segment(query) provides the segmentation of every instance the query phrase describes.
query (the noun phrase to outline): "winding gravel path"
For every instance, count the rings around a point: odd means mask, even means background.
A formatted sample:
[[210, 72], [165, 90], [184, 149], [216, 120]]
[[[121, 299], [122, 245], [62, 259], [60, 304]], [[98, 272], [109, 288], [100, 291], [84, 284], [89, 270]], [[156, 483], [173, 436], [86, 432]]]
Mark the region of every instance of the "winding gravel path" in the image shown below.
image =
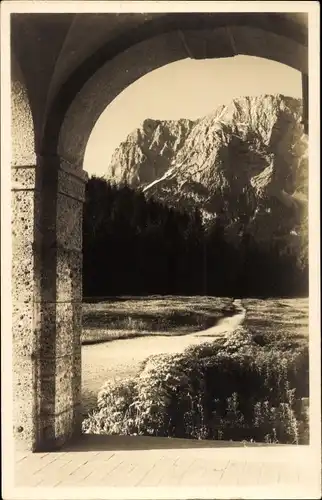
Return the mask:
[[105, 381], [117, 378], [123, 378], [134, 375], [138, 372], [140, 364], [149, 356], [164, 353], [181, 353], [189, 346], [201, 344], [215, 339], [234, 331], [243, 321], [245, 316], [245, 310], [242, 305], [241, 300], [236, 299], [233, 303], [238, 312], [232, 316], [221, 319], [216, 325], [208, 329], [192, 333], [182, 336], [157, 336], [139, 337], [131, 339], [121, 339], [100, 344], [82, 346], [82, 388], [83, 412], [86, 413], [95, 407], [97, 398], [97, 394]]

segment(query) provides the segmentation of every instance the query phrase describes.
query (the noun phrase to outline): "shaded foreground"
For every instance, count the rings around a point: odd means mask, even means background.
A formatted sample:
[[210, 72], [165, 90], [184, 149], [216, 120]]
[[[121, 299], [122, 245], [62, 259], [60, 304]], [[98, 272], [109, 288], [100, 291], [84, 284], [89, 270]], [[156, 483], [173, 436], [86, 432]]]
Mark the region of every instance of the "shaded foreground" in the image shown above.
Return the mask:
[[[302, 307], [294, 301], [288, 304], [275, 300], [274, 304], [264, 301], [242, 301], [246, 308], [246, 317], [243, 324], [218, 340], [191, 346], [182, 352], [152, 356], [142, 366], [139, 376], [108, 383], [100, 392], [98, 399], [98, 410], [83, 423], [83, 431], [91, 433], [166, 436], [203, 439], [292, 443], [308, 443], [308, 421], [307, 417], [308, 387], [308, 351], [307, 340], [303, 337], [296, 339], [286, 330], [269, 327], [273, 320], [282, 324], [284, 309], [288, 310], [287, 318], [296, 310]], [[254, 329], [257, 320], [266, 316], [267, 320], [266, 330], [262, 320], [261, 329]], [[302, 310], [300, 314], [304, 323], [306, 313]], [[270, 313], [270, 307], [275, 304], [275, 308]], [[256, 315], [257, 308], [260, 312]]]

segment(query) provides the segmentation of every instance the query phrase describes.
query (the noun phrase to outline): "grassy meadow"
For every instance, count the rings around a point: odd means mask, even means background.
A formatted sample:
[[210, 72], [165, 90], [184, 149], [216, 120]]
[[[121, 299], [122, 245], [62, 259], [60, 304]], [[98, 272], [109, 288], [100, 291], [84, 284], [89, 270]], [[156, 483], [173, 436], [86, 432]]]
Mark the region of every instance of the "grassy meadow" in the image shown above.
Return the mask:
[[308, 332], [309, 301], [307, 298], [287, 299], [243, 299], [242, 303], [246, 310], [244, 325], [252, 336], [259, 344], [265, 342], [273, 347], [282, 346], [291, 349], [295, 349], [308, 346]]
[[83, 322], [82, 345], [106, 342], [119, 339], [126, 339], [149, 335], [178, 336], [209, 328], [215, 325], [220, 318], [235, 313], [232, 305], [233, 299], [229, 298], [197, 297], [149, 296], [151, 297], [123, 297], [83, 304]]

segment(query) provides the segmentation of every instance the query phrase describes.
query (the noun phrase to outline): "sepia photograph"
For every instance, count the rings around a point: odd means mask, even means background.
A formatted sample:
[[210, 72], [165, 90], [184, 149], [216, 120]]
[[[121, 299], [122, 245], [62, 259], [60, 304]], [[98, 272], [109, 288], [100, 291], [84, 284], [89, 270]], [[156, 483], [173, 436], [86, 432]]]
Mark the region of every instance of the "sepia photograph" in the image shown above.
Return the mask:
[[321, 498], [320, 247], [319, 2], [157, 2], [3, 1], [1, 8], [1, 190], [2, 470], [4, 499], [65, 498], [273, 498]]

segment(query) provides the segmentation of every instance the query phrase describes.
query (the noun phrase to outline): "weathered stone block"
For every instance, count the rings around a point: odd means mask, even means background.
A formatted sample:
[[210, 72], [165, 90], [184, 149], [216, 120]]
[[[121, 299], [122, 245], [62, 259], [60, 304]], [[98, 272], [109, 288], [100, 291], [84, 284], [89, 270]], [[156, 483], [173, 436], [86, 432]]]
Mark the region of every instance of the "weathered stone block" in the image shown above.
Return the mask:
[[41, 278], [41, 296], [43, 302], [81, 302], [82, 298], [82, 254], [80, 251], [66, 250], [63, 248], [50, 247], [43, 254]]
[[66, 249], [76, 250], [80, 250], [82, 246], [82, 225], [83, 203], [80, 201], [63, 194], [57, 194], [57, 242], [58, 246], [61, 246]]
[[41, 415], [55, 413], [60, 413], [75, 405], [80, 403], [80, 399], [81, 389], [78, 383], [81, 371], [81, 359], [73, 353], [62, 357], [42, 358], [38, 360], [38, 371], [37, 375], [39, 379], [39, 395], [38, 393]]
[[13, 426], [14, 436], [20, 441], [24, 441], [27, 447], [31, 448], [35, 439], [35, 404], [36, 386], [34, 374], [34, 361], [30, 355], [20, 355], [19, 357], [15, 354], [13, 361], [13, 384], [14, 390], [13, 413]]
[[74, 354], [76, 347], [80, 342], [80, 338], [82, 315], [82, 303], [72, 303], [68, 302], [56, 303], [43, 302], [34, 304], [35, 328], [35, 335], [37, 339], [37, 350], [41, 358], [54, 356], [59, 357]]
[[34, 164], [33, 166], [23, 167], [16, 167], [11, 169], [11, 173], [12, 189], [13, 191], [30, 190], [34, 190], [36, 185], [36, 167]]
[[30, 392], [28, 391], [29, 397], [20, 398], [16, 397], [14, 402], [13, 423], [13, 434], [18, 443], [22, 443], [24, 448], [33, 450], [35, 445], [36, 438], [35, 437], [35, 428], [36, 424], [34, 407], [34, 403]]
[[40, 418], [38, 424], [40, 438], [39, 442], [38, 449], [49, 451], [52, 449], [56, 449], [61, 446], [71, 438], [77, 432], [79, 432], [79, 425], [77, 422], [77, 408], [71, 408], [61, 413], [54, 413], [50, 415], [46, 415], [44, 418]]
[[37, 242], [40, 246], [41, 236], [39, 228], [40, 202], [40, 197], [39, 193], [31, 191], [17, 191], [12, 193], [12, 286], [13, 300], [26, 301], [30, 301], [37, 293], [39, 285], [39, 254], [37, 251]]
[[36, 362], [33, 355], [23, 355], [22, 353], [19, 357], [15, 357], [13, 364], [13, 377], [14, 381], [18, 388], [17, 395], [19, 391], [19, 397], [24, 400], [30, 397], [29, 391], [36, 389], [36, 376], [35, 366]]
[[38, 423], [39, 435], [41, 436], [38, 447], [39, 451], [43, 450], [46, 451], [57, 449], [73, 437], [81, 434], [81, 409], [79, 405], [77, 405], [61, 413], [56, 413], [48, 415], [44, 418], [40, 418]]
[[58, 173], [58, 193], [71, 197], [81, 202], [85, 202], [85, 184], [86, 180], [81, 176], [76, 176], [77, 172], [74, 174], [67, 172], [62, 169]]
[[35, 204], [35, 192], [31, 191], [12, 191], [12, 225], [13, 247], [13, 252], [22, 250], [26, 243], [32, 244], [34, 240], [34, 226]]
[[14, 355], [31, 355], [34, 347], [34, 334], [33, 330], [34, 324], [34, 317], [32, 301], [25, 303], [27, 302], [14, 301], [12, 305], [12, 318], [13, 352]]
[[81, 251], [66, 250], [60, 247], [57, 251], [57, 275], [56, 300], [60, 302], [64, 301], [77, 302], [81, 302], [82, 298], [82, 255]]
[[25, 87], [21, 80], [21, 75], [17, 64], [14, 57], [12, 57], [12, 70], [13, 70], [11, 86], [11, 120], [12, 160], [13, 165], [34, 165], [36, 160], [35, 147], [34, 125], [26, 88]]
[[13, 258], [12, 263], [12, 295], [13, 301], [23, 301], [26, 303], [30, 302], [33, 298], [34, 291], [35, 287], [34, 278], [34, 257], [31, 249], [27, 246], [25, 254], [19, 259]]
[[67, 408], [69, 409], [61, 413], [57, 413], [55, 416], [55, 435], [56, 439], [61, 437], [62, 436], [72, 436], [73, 432], [74, 418], [74, 413], [73, 408]]

